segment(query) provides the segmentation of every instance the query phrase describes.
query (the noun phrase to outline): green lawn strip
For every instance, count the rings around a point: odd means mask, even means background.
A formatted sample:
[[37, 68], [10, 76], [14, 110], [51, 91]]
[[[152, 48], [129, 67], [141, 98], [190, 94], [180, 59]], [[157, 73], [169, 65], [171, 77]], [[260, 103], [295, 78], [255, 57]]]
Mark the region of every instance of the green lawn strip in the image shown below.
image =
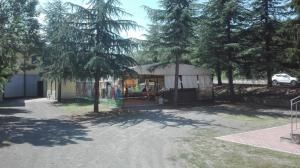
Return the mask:
[[[191, 164], [191, 166], [202, 168], [239, 168], [243, 167], [252, 168], [297, 168], [300, 164], [300, 156], [259, 148], [219, 140], [214, 137], [222, 136], [226, 133], [236, 133], [236, 131], [223, 127], [212, 127], [207, 129], [199, 129], [195, 131], [192, 137], [186, 138], [183, 139], [183, 143], [188, 145], [191, 151], [180, 154], [179, 158], [184, 160]], [[282, 117], [266, 115], [258, 115], [236, 114], [219, 113], [217, 114], [219, 122], [228, 123], [235, 125], [239, 125], [242, 130], [246, 131], [267, 128], [287, 124], [289, 123], [289, 117]]]
[[196, 133], [196, 137], [190, 138], [185, 138], [184, 142], [189, 144], [193, 152], [186, 153], [182, 153], [179, 157], [185, 160], [193, 166], [201, 168], [239, 168], [243, 167], [252, 168], [295, 168], [300, 165], [300, 156], [279, 152], [243, 145], [223, 141], [213, 138], [221, 135], [218, 132], [212, 129], [207, 129]]
[[[93, 111], [93, 105], [94, 107], [93, 100], [89, 99], [77, 99], [75, 100], [69, 101], [59, 104], [58, 105], [59, 108], [63, 109], [63, 110], [71, 113], [80, 114], [82, 113], [83, 114]], [[108, 112], [114, 109], [118, 108], [122, 106], [122, 100], [104, 99], [106, 100], [101, 99], [100, 102], [99, 107], [101, 112]]]
[[252, 116], [240, 114], [233, 114], [219, 113], [218, 116], [223, 119], [229, 122], [234, 122], [241, 125], [243, 127], [247, 130], [260, 129], [272, 127], [282, 125], [288, 124], [290, 119], [288, 116], [281, 117], [277, 117], [265, 115], [256, 115]]

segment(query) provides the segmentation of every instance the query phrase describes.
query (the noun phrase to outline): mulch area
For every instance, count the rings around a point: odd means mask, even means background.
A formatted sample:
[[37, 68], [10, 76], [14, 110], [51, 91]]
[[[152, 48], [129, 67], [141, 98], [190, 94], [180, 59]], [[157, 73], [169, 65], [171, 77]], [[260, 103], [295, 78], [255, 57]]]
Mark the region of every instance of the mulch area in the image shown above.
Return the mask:
[[247, 145], [262, 148], [293, 154], [300, 155], [300, 145], [290, 143], [285, 141], [281, 141], [281, 137], [285, 137], [289, 136], [290, 130], [290, 125], [286, 125], [282, 126], [270, 128], [258, 130], [242, 133], [217, 137], [217, 139]]
[[220, 86], [216, 86], [214, 87], [215, 95], [215, 99], [216, 101], [239, 102], [244, 102], [254, 104], [258, 104], [266, 106], [277, 107], [286, 108], [290, 108], [290, 100], [298, 96], [300, 96], [300, 87], [299, 85], [294, 87], [286, 85], [270, 87], [268, 87], [264, 85], [235, 85], [235, 95], [234, 97], [230, 97], [228, 91], [228, 85], [224, 85]]
[[[244, 96], [259, 96], [263, 97], [268, 96], [277, 96], [289, 98], [292, 98], [300, 95], [300, 85], [294, 87], [287, 85], [276, 86], [272, 87], [268, 87], [264, 85], [243, 85], [237, 84], [239, 85], [235, 85], [235, 92], [237, 95]], [[216, 86], [214, 87], [216, 96], [219, 97], [227, 96], [228, 89], [228, 85], [225, 84], [221, 86], [214, 85]]]

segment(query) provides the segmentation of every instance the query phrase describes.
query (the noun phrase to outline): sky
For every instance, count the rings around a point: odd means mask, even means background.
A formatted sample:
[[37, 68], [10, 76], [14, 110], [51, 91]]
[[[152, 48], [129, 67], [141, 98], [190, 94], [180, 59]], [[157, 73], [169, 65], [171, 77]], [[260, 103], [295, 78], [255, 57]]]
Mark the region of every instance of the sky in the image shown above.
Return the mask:
[[[127, 18], [136, 22], [141, 26], [144, 27], [137, 30], [131, 30], [128, 32], [123, 32], [122, 35], [123, 36], [131, 38], [144, 39], [146, 38], [142, 35], [146, 33], [147, 25], [151, 23], [148, 17], [146, 12], [143, 7], [144, 5], [148, 6], [152, 8], [159, 8], [158, 0], [119, 0], [122, 4], [122, 8], [132, 15], [132, 17]], [[64, 0], [62, 1], [75, 3], [77, 4], [84, 5], [89, 1], [85, 0]], [[49, 0], [39, 0], [41, 7], [45, 6]], [[43, 13], [39, 18], [40, 22], [42, 23], [44, 18]]]

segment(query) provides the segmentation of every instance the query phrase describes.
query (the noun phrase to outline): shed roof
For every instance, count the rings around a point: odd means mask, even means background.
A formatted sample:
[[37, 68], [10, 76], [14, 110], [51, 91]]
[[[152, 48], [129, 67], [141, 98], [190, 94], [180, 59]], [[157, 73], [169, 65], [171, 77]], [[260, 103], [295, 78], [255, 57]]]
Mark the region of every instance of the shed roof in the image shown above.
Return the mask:
[[[140, 75], [155, 75], [168, 76], [175, 75], [175, 65], [174, 63], [172, 64], [163, 65], [159, 66], [159, 64], [152, 64], [144, 65], [133, 67], [134, 70]], [[211, 75], [211, 73], [209, 70], [202, 68], [197, 67], [192, 65], [184, 64], [180, 64], [179, 69], [179, 75], [187, 76], [206, 75]], [[157, 68], [152, 68], [155, 67]]]

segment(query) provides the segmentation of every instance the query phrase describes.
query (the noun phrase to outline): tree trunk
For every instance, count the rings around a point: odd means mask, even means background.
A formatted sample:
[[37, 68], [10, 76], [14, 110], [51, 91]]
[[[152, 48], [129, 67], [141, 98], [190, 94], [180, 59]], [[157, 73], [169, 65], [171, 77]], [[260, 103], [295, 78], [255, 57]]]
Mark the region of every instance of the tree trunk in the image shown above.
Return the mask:
[[94, 112], [99, 112], [99, 96], [100, 98], [99, 91], [99, 79], [100, 81], [99, 77], [95, 77], [94, 92], [95, 92], [94, 95], [95, 93], [94, 98]]
[[174, 103], [173, 101], [175, 107], [178, 106], [178, 87], [179, 71], [179, 57], [180, 56], [176, 55], [175, 66], [175, 74], [174, 89], [174, 101], [173, 99]]
[[0, 93], [0, 103], [3, 102], [4, 94], [1, 90]]
[[220, 87], [222, 84], [222, 73], [221, 68], [219, 60], [216, 66], [216, 72], [218, 84]]
[[23, 93], [25, 99], [27, 95], [26, 90], [26, 60], [24, 56], [24, 60], [23, 65], [24, 63], [23, 68], [23, 90], [24, 88]]
[[[232, 58], [233, 60], [232, 56], [232, 52], [229, 50], [228, 52], [227, 50], [228, 57], [227, 62], [228, 60], [227, 65], [228, 63], [227, 68], [228, 85], [229, 95], [232, 100], [233, 99], [235, 94], [234, 92], [233, 75], [233, 71]], [[231, 34], [231, 19], [228, 19], [227, 22], [227, 27], [226, 31], [227, 37], [227, 42], [228, 44], [232, 43]]]
[[62, 84], [61, 80], [58, 80], [58, 99], [57, 97], [58, 102], [62, 102]]
[[267, 68], [267, 75], [268, 87], [272, 87], [272, 69], [269, 65]]
[[263, 8], [264, 10], [261, 18], [264, 25], [263, 24], [263, 28], [265, 47], [265, 52], [264, 52], [266, 60], [266, 69], [267, 77], [268, 87], [272, 87], [272, 71], [273, 61], [270, 54], [270, 46], [272, 38], [271, 35], [269, 24], [269, 2], [268, 0], [264, 0], [263, 3]]
[[[99, 91], [99, 83], [100, 79], [98, 75], [99, 75], [98, 71], [96, 71], [95, 77], [94, 92], [95, 92], [94, 95], [94, 113], [99, 112], [99, 100], [100, 96]], [[100, 44], [101, 34], [100, 27], [99, 23], [96, 23], [96, 46]], [[98, 54], [97, 51], [96, 54]]]
[[271, 41], [269, 36], [268, 34], [265, 40], [265, 46], [266, 62], [266, 67], [267, 77], [268, 87], [272, 87], [272, 81], [273, 61], [270, 54], [270, 41]]
[[233, 99], [235, 95], [234, 89], [233, 78], [233, 69], [232, 65], [229, 65], [228, 68], [228, 73], [227, 71], [228, 75], [228, 83], [229, 95], [231, 99]]

